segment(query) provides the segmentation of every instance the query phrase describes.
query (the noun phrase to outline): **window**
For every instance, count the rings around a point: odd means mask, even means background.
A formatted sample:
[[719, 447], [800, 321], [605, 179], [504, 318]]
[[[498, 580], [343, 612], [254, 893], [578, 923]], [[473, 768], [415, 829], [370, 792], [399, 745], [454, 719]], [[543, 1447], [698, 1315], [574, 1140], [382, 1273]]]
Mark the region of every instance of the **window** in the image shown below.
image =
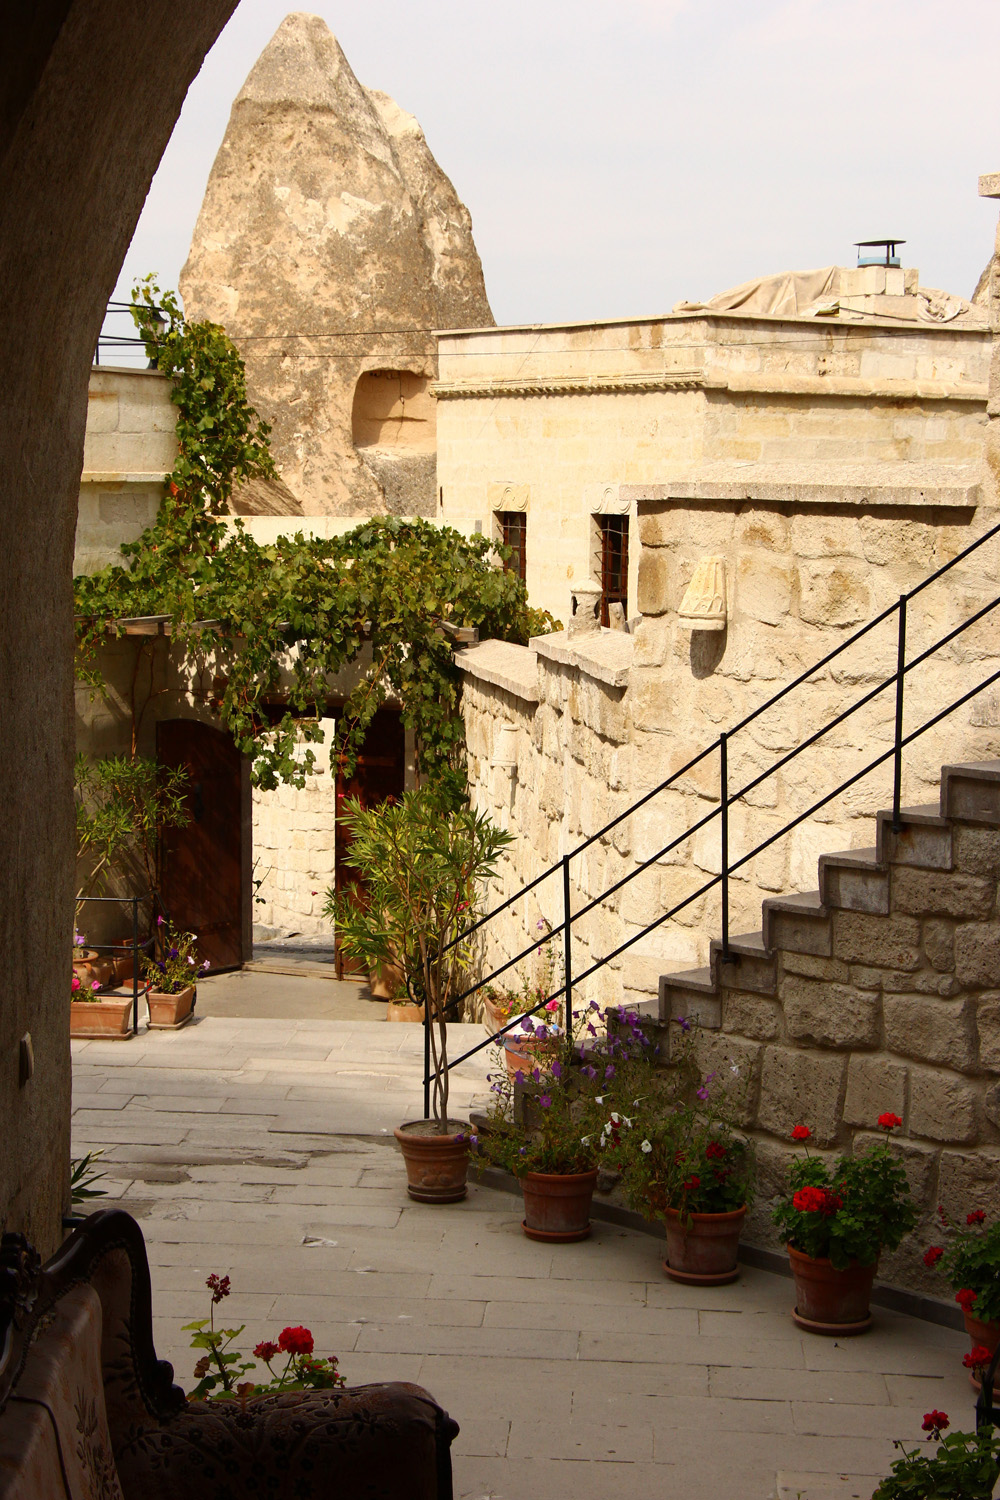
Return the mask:
[[526, 513], [522, 511], [504, 511], [495, 513], [499, 532], [498, 538], [504, 546], [511, 549], [511, 558], [504, 562], [505, 569], [515, 572], [523, 583], [526, 576], [526, 540], [527, 520]]
[[600, 536], [601, 624], [609, 626], [609, 606], [616, 602], [621, 603], [627, 617], [628, 559], [628, 515], [598, 515], [597, 519]]

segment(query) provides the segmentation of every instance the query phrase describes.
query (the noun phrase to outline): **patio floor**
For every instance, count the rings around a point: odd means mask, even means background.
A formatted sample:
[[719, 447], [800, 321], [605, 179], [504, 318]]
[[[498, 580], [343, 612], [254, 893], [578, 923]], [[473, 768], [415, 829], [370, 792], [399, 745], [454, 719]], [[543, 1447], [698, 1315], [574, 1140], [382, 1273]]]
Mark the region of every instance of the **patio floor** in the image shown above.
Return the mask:
[[[421, 1114], [421, 1028], [370, 1021], [295, 1018], [241, 1019], [211, 1014], [178, 1033], [145, 1032], [126, 1042], [74, 1042], [74, 1154], [104, 1146], [109, 1196], [93, 1206], [121, 1202], [143, 1226], [151, 1264], [157, 1349], [189, 1388], [194, 1360], [180, 1325], [208, 1314], [207, 1274], [230, 1274], [235, 1292], [222, 1309], [227, 1326], [246, 1321], [245, 1349], [290, 1323], [310, 1326], [320, 1353], [336, 1353], [349, 1384], [400, 1377], [425, 1385], [462, 1425], [455, 1447], [455, 1495], [462, 1500], [796, 1500], [867, 1499], [894, 1457], [892, 1438], [920, 1443], [922, 1414], [937, 1406], [959, 1427], [973, 1427], [973, 1398], [960, 1360], [968, 1341], [958, 1333], [878, 1308], [871, 1334], [838, 1342], [801, 1334], [790, 1320], [791, 1282], [747, 1267], [735, 1285], [708, 1291], [675, 1285], [663, 1277], [656, 1238], [598, 1221], [588, 1242], [549, 1249], [524, 1238], [513, 1196], [475, 1185], [462, 1205], [429, 1208], [409, 1201], [391, 1127]], [[483, 1095], [483, 1065], [465, 1064], [452, 1087], [456, 1110]], [[452, 1053], [483, 1034], [479, 1027], [454, 1027]]]

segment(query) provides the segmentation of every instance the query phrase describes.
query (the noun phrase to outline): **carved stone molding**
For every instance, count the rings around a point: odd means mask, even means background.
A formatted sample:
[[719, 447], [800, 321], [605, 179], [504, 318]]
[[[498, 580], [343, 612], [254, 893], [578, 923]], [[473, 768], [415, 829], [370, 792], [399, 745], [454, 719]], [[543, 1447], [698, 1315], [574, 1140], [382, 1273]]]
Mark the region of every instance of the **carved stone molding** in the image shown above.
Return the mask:
[[502, 512], [523, 512], [527, 510], [530, 496], [530, 485], [499, 481], [493, 481], [487, 485], [487, 502], [490, 510]]
[[678, 623], [682, 629], [702, 631], [721, 631], [725, 629], [727, 617], [725, 561], [721, 555], [704, 557], [697, 566], [680, 605]]
[[703, 373], [696, 371], [679, 371], [660, 374], [585, 376], [574, 378], [539, 378], [531, 380], [506, 379], [462, 382], [436, 382], [430, 389], [439, 400], [507, 397], [530, 397], [575, 395], [593, 393], [610, 394], [677, 389], [682, 390], [701, 388], [705, 383]]

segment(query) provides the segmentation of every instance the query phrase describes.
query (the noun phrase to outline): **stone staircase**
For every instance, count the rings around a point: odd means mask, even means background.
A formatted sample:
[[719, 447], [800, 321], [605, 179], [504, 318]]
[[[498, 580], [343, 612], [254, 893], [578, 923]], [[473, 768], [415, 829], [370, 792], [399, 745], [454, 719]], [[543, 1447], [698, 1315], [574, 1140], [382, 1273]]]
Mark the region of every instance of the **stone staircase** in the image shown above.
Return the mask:
[[[763, 1187], [770, 1187], [789, 1152], [788, 1133], [797, 1122], [811, 1126], [817, 1147], [850, 1150], [855, 1137], [873, 1130], [879, 1113], [890, 1109], [905, 1120], [898, 1140], [927, 1215], [916, 1236], [929, 1233], [937, 1203], [962, 1216], [973, 1206], [1000, 1211], [1000, 926], [996, 896], [1000, 869], [1000, 761], [943, 766], [939, 805], [903, 808], [897, 832], [888, 811], [877, 814], [875, 847], [820, 857], [817, 891], [763, 901], [761, 931], [732, 937], [726, 962], [719, 941], [712, 942], [709, 967], [661, 977], [658, 1002], [643, 1008], [652, 1022], [676, 1037], [674, 1022], [683, 1017], [696, 1028], [696, 1041], [708, 1067], [726, 1056], [751, 1080], [746, 1125], [757, 1138]], [[940, 1294], [942, 1289], [912, 1256], [892, 1271], [892, 1280]], [[772, 1241], [765, 1198], [755, 1215], [754, 1239]]]

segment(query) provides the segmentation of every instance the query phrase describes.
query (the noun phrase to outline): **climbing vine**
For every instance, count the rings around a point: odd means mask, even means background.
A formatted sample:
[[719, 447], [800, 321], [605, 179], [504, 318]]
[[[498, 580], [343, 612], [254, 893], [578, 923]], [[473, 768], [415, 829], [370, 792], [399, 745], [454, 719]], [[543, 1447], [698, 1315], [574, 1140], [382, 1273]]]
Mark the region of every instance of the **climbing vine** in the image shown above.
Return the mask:
[[180, 449], [156, 519], [138, 540], [121, 546], [122, 561], [75, 579], [79, 675], [97, 689], [101, 687], [100, 648], [110, 636], [121, 636], [130, 616], [167, 616], [174, 641], [192, 671], [211, 666], [212, 685], [206, 699], [252, 764], [255, 784], [269, 789], [284, 781], [300, 787], [316, 762], [312, 748], [300, 751], [301, 740], [317, 742], [335, 674], [352, 665], [355, 679], [339, 717], [331, 759], [350, 773], [374, 713], [392, 693], [401, 703], [403, 721], [415, 734], [420, 775], [437, 782], [463, 772], [464, 728], [460, 710], [460, 677], [443, 623], [478, 628], [481, 636], [521, 642], [557, 624], [547, 615], [529, 608], [523, 583], [502, 566], [493, 542], [421, 521], [377, 516], [338, 538], [306, 538], [299, 532], [262, 547], [226, 508], [235, 487], [247, 479], [276, 473], [268, 446], [269, 429], [248, 402], [242, 359], [220, 326], [185, 322], [174, 297], [148, 278], [133, 291], [133, 314], [151, 360], [171, 380]]

